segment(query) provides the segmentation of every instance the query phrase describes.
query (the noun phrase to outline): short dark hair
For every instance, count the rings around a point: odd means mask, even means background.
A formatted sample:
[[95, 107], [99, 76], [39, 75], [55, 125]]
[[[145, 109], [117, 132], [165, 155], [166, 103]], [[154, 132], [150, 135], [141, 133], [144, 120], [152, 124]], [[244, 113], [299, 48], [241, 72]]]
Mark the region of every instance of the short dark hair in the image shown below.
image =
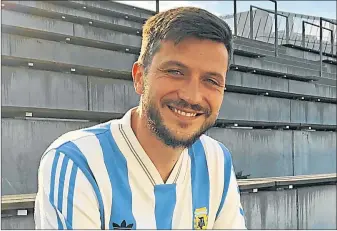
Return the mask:
[[228, 51], [228, 66], [232, 55], [232, 31], [226, 22], [206, 10], [194, 7], [180, 7], [168, 10], [157, 14], [149, 18], [143, 26], [141, 52], [138, 61], [140, 63], [147, 69], [152, 60], [155, 53], [159, 50], [161, 40], [169, 40], [173, 41], [177, 44], [184, 39], [189, 38], [207, 39], [210, 40], [223, 43]]

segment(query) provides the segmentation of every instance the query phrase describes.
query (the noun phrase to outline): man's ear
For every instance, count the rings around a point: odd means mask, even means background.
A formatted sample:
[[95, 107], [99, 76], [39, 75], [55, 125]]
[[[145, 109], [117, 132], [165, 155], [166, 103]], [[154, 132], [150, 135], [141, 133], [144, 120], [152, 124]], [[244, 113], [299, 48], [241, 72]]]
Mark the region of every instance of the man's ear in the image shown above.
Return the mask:
[[144, 74], [144, 66], [137, 62], [136, 61], [133, 65], [132, 70], [132, 76], [134, 84], [134, 87], [137, 94], [142, 95], [143, 93], [143, 86], [144, 80], [143, 82]]

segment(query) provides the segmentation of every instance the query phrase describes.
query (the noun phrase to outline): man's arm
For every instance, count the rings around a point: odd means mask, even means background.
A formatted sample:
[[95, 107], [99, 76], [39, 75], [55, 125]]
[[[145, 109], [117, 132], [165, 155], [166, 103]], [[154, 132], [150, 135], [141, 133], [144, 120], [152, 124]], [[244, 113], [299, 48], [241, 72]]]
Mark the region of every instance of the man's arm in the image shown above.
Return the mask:
[[213, 229], [246, 229], [244, 214], [240, 199], [240, 194], [232, 161], [231, 155], [229, 151], [223, 144], [219, 143], [220, 146], [223, 152], [224, 158], [224, 186], [220, 206], [218, 210], [215, 223]]
[[54, 150], [50, 150], [44, 156], [41, 161], [38, 173], [38, 191], [35, 204], [35, 221], [36, 229], [101, 229], [101, 224], [99, 206], [94, 190], [88, 179], [79, 167], [74, 162], [61, 152]]
[[234, 171], [232, 170], [227, 194], [226, 198], [225, 198], [223, 206], [219, 213], [214, 225], [213, 229], [247, 229], [246, 227], [243, 209], [240, 200], [240, 195], [235, 175]]

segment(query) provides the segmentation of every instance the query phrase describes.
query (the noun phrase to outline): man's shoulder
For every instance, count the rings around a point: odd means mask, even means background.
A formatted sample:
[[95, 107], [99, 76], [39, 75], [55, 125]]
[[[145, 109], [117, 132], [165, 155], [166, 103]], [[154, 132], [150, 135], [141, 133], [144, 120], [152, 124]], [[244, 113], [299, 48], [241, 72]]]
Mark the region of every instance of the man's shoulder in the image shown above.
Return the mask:
[[228, 148], [222, 143], [209, 136], [204, 134], [200, 138], [202, 142], [205, 149], [206, 149], [205, 151], [212, 149], [213, 154], [215, 152], [220, 155], [225, 155], [230, 154], [230, 152]]
[[107, 122], [98, 124], [91, 126], [82, 128], [75, 130], [70, 131], [63, 134], [53, 141], [50, 146], [46, 149], [45, 153], [53, 149], [57, 149], [68, 142], [81, 141], [85, 140], [86, 142], [90, 142], [90, 140], [95, 139], [95, 136], [98, 135], [105, 133], [105, 132], [110, 130], [112, 126], [116, 126], [119, 124], [119, 120], [115, 119]]

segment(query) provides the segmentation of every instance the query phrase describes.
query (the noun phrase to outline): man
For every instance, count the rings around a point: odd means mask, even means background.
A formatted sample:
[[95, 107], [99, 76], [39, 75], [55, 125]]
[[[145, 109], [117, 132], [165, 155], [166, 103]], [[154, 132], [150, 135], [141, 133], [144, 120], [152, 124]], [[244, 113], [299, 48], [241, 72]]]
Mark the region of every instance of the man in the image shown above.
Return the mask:
[[41, 160], [39, 171], [39, 186], [35, 208], [36, 227], [40, 229], [214, 229], [242, 229], [246, 228], [236, 180], [229, 152], [224, 145], [203, 134], [208, 129], [213, 126], [217, 118], [224, 94], [226, 76], [232, 51], [231, 42], [231, 30], [225, 22], [205, 10], [189, 7], [185, 7], [162, 12], [150, 18], [144, 26], [141, 52], [139, 60], [131, 67], [135, 90], [140, 96], [139, 106], [128, 111], [122, 119], [112, 121], [89, 128], [67, 133], [56, 140], [46, 151]]

